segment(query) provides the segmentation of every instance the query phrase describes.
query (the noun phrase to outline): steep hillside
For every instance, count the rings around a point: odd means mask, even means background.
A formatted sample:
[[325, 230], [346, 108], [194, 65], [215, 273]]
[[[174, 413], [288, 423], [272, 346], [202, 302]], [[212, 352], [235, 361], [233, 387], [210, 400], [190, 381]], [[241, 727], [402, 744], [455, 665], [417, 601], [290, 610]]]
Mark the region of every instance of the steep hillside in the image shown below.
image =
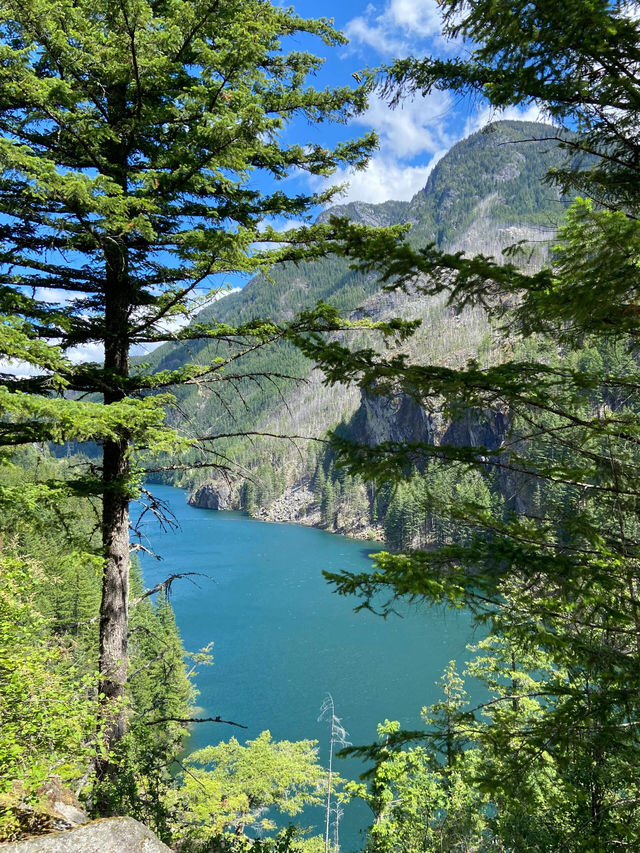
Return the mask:
[[[425, 187], [408, 202], [389, 201], [378, 205], [357, 202], [333, 208], [330, 212], [372, 225], [412, 224], [412, 240], [421, 244], [432, 242], [445, 249], [499, 255], [506, 246], [527, 240], [522, 265], [542, 265], [565, 204], [543, 180], [548, 170], [562, 162], [564, 154], [551, 136], [556, 132], [547, 125], [509, 121], [496, 123], [455, 145], [433, 170]], [[379, 319], [393, 316], [420, 317], [423, 325], [408, 345], [410, 357], [457, 365], [472, 357], [494, 359], [492, 332], [485, 316], [477, 310], [457, 314], [438, 300], [418, 295], [384, 293], [373, 275], [364, 276], [349, 269], [348, 262], [332, 257], [317, 262], [283, 266], [274, 272], [271, 281], [259, 275], [239, 291], [206, 308], [201, 317], [236, 324], [258, 316], [285, 320], [321, 299], [332, 303], [347, 315]], [[321, 436], [326, 430], [353, 417], [362, 402], [354, 388], [327, 389], [313, 366], [291, 345], [281, 344], [252, 353], [239, 364], [238, 374], [265, 374], [272, 372], [298, 377], [304, 381], [262, 379], [217, 383], [214, 391], [182, 390], [179, 410], [171, 415], [190, 435], [250, 431]], [[201, 505], [244, 507], [268, 517], [299, 517], [334, 528], [353, 527], [354, 519], [330, 522], [319, 518], [318, 489], [315, 496], [307, 488], [316, 472], [318, 451], [311, 445], [264, 438], [248, 441], [226, 440], [217, 447], [239, 472], [223, 479], [200, 472], [186, 474], [173, 481], [196, 490], [193, 500]], [[218, 344], [204, 341], [164, 346], [150, 355], [151, 369], [175, 368], [187, 360], [205, 364], [218, 354]], [[284, 492], [297, 498], [273, 504]]]
[[522, 240], [533, 241], [534, 263], [541, 264], [546, 256], [545, 240], [554, 233], [564, 208], [555, 189], [544, 181], [547, 171], [563, 162], [564, 155], [556, 141], [557, 130], [551, 126], [532, 122], [502, 121], [494, 123], [456, 144], [432, 171], [425, 186], [407, 203], [389, 202], [379, 205], [356, 203], [334, 208], [332, 212], [372, 225], [388, 225], [407, 222], [412, 224], [412, 241], [419, 245], [434, 243], [441, 249], [499, 256], [504, 248]]
[[557, 193], [543, 181], [547, 169], [560, 163], [563, 157], [554, 138], [558, 132], [551, 126], [527, 122], [505, 121], [495, 123], [455, 145], [432, 172], [424, 189], [415, 196], [411, 203], [411, 217], [415, 217], [415, 231], [420, 239], [433, 240], [444, 249], [458, 244], [470, 228], [477, 224], [479, 214], [483, 216], [496, 236], [509, 227], [555, 227], [559, 211]]

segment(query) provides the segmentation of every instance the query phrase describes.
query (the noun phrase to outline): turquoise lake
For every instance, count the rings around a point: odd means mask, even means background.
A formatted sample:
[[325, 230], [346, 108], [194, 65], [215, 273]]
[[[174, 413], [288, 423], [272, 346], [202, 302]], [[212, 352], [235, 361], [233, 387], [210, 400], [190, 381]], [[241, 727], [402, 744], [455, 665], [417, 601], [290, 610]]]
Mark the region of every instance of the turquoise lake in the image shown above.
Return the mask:
[[[190, 571], [205, 575], [174, 582], [171, 599], [186, 650], [195, 651], [213, 641], [214, 666], [200, 668], [197, 680], [201, 716], [220, 716], [247, 726], [247, 731], [213, 723], [195, 725], [188, 747], [193, 749], [234, 736], [241, 740], [254, 737], [267, 728], [275, 739], [318, 739], [321, 759], [326, 765], [328, 749], [328, 726], [316, 720], [324, 697], [329, 692], [352, 744], [373, 743], [378, 722], [394, 718], [410, 729], [420, 728], [420, 708], [440, 698], [436, 683], [449, 660], [466, 661], [465, 645], [475, 640], [467, 613], [432, 607], [413, 607], [385, 620], [369, 612], [353, 613], [356, 600], [336, 595], [322, 577], [322, 571], [360, 571], [370, 564], [369, 555], [383, 547], [378, 543], [363, 542], [301, 526], [260, 522], [238, 513], [198, 509], [187, 505], [187, 493], [174, 487], [152, 485], [154, 495], [168, 504], [179, 527], [165, 530], [148, 513], [141, 523], [142, 543], [163, 558], [159, 562], [143, 552], [141, 561], [146, 584], [150, 587], [171, 574]], [[342, 851], [361, 849], [360, 833], [371, 817], [364, 803], [348, 804], [339, 828]], [[343, 776], [354, 778], [364, 769], [358, 761], [337, 759], [336, 768]], [[321, 808], [305, 814], [305, 821], [322, 826]]]

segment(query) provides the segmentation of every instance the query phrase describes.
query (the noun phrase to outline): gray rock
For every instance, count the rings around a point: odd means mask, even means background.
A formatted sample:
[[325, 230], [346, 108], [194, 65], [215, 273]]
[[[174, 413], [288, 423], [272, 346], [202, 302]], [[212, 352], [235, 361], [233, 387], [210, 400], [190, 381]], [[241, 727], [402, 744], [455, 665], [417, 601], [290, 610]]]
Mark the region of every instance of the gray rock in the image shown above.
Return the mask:
[[58, 777], [51, 777], [44, 783], [39, 792], [44, 797], [47, 809], [53, 819], [60, 818], [51, 829], [66, 830], [89, 822], [89, 818], [81, 808], [77, 799], [70, 790], [64, 787]]
[[72, 827], [86, 824], [88, 821], [86, 814], [74, 805], [56, 801], [54, 804], [55, 811]]
[[238, 484], [231, 484], [225, 480], [218, 479], [214, 479], [195, 489], [188, 499], [189, 504], [200, 508], [216, 510], [231, 510], [240, 508]]
[[0, 845], [0, 850], [5, 853], [171, 853], [170, 849], [153, 834], [147, 827], [130, 817], [116, 817], [97, 820], [73, 829]]

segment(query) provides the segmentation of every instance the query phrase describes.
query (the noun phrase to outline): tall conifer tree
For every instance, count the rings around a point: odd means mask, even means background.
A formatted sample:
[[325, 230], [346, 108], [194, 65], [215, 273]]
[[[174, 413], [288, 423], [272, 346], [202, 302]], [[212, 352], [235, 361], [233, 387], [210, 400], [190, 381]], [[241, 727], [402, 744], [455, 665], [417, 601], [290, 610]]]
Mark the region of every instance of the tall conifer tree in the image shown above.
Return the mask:
[[[342, 164], [363, 164], [374, 141], [369, 137], [328, 149], [319, 144], [285, 144], [282, 133], [295, 117], [309, 122], [342, 121], [365, 104], [363, 89], [316, 90], [305, 83], [322, 62], [304, 49], [286, 50], [288, 38], [314, 36], [329, 46], [343, 41], [326, 20], [307, 20], [264, 0], [6, 0], [0, 10], [0, 338], [4, 356], [28, 363], [31, 371], [5, 369], [0, 390], [2, 444], [38, 440], [92, 439], [102, 446], [100, 482], [92, 487], [102, 495], [102, 538], [105, 563], [100, 618], [100, 689], [106, 707], [119, 707], [107, 734], [107, 747], [121, 738], [127, 724], [122, 705], [127, 667], [129, 544], [128, 503], [133, 493], [132, 449], [171, 447], [175, 437], [162, 425], [167, 397], [157, 392], [180, 383], [219, 377], [222, 363], [148, 376], [130, 365], [134, 346], [209, 336], [228, 341], [231, 355], [282, 334], [282, 329], [258, 323], [239, 329], [192, 325], [177, 332], [171, 322], [189, 317], [215, 273], [252, 272], [281, 257], [303, 257], [313, 244], [309, 234], [292, 237], [296, 250], [269, 249], [274, 234], [263, 226], [268, 217], [298, 218], [332, 193], [286, 195], [275, 183], [296, 170], [325, 176]], [[72, 347], [96, 343], [105, 349], [102, 363], [73, 365]]]
[[[635, 779], [640, 748], [640, 527], [638, 523], [640, 420], [639, 322], [640, 172], [640, 29], [637, 3], [579, 0], [570, 3], [443, 0], [446, 33], [467, 42], [468, 54], [452, 59], [400, 59], [387, 69], [385, 88], [391, 100], [444, 88], [484, 97], [495, 107], [539, 103], [553, 121], [567, 154], [566, 167], [551, 174], [571, 206], [558, 238], [553, 267], [529, 276], [514, 265], [444, 253], [431, 246], [418, 248], [387, 234], [367, 242], [357, 225], [344, 226], [365, 271], [377, 269], [390, 288], [409, 287], [428, 294], [446, 294], [456, 309], [482, 304], [505, 334], [495, 342], [500, 358], [484, 368], [474, 360], [462, 368], [409, 362], [405, 356], [327, 347], [319, 336], [300, 342], [309, 356], [323, 363], [329, 381], [357, 380], [368, 394], [401, 393], [450, 420], [461, 415], [506, 425], [496, 447], [448, 446], [428, 441], [360, 446], [335, 438], [343, 462], [353, 472], [388, 482], [405, 480], [416, 465], [424, 474], [429, 505], [465, 530], [448, 542], [422, 551], [380, 555], [371, 574], [331, 576], [341, 592], [360, 594], [366, 604], [380, 602], [377, 594], [469, 604], [493, 633], [490, 659], [474, 667], [491, 689], [492, 699], [482, 715], [462, 714], [457, 723], [482, 749], [484, 768], [468, 780], [492, 793], [499, 849], [594, 851], [637, 847], [640, 842], [640, 810]], [[443, 496], [432, 474], [441, 461], [463, 482], [470, 469], [490, 474], [505, 496], [504, 508], [467, 488]], [[398, 733], [385, 746], [402, 746], [411, 735]], [[588, 197], [571, 204], [576, 192]], [[362, 754], [381, 756], [375, 748]]]

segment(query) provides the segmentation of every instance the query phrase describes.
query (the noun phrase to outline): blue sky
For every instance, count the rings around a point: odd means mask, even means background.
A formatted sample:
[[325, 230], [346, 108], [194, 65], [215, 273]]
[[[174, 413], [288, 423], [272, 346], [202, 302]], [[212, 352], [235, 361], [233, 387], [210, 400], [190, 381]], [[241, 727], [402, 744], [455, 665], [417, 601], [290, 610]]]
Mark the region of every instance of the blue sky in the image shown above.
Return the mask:
[[[321, 179], [299, 174], [285, 180], [281, 188], [290, 193], [324, 188], [328, 185], [345, 184], [345, 189], [335, 203], [354, 201], [378, 203], [391, 199], [408, 200], [425, 185], [429, 174], [437, 162], [456, 142], [499, 117], [537, 119], [541, 117], [537, 106], [523, 112], [513, 109], [499, 114], [477, 99], [472, 101], [446, 92], [436, 92], [426, 98], [417, 97], [392, 110], [376, 95], [371, 98], [368, 110], [347, 126], [326, 123], [315, 127], [295, 120], [284, 135], [287, 142], [305, 143], [317, 140], [328, 146], [374, 129], [379, 137], [379, 147], [364, 171], [340, 171], [330, 179]], [[292, 5], [301, 17], [328, 17], [349, 39], [347, 46], [327, 47], [317, 38], [301, 37], [289, 40], [286, 49], [307, 49], [325, 58], [324, 66], [312, 82], [316, 87], [354, 85], [353, 74], [391, 62], [396, 57], [433, 55], [454, 56], [469, 50], [464, 44], [448, 42], [443, 38], [441, 13], [437, 0], [382, 0], [378, 3], [364, 3], [358, 0], [327, 0], [321, 5], [311, 0], [271, 0], [286, 6]], [[231, 273], [212, 277], [206, 286], [236, 289], [245, 286], [250, 276]], [[280, 220], [272, 223], [279, 230], [299, 223]]]
[[[286, 141], [302, 143], [319, 140], [328, 145], [375, 129], [381, 141], [366, 170], [359, 172], [340, 172], [327, 181], [299, 174], [285, 180], [280, 188], [291, 193], [323, 188], [328, 184], [345, 184], [346, 188], [338, 202], [357, 201], [376, 203], [391, 199], [408, 200], [424, 186], [430, 172], [441, 157], [460, 139], [500, 116], [478, 100], [462, 99], [448, 92], [437, 92], [428, 97], [406, 100], [393, 111], [377, 96], [372, 97], [367, 111], [348, 126], [324, 124], [316, 128], [298, 120], [286, 131]], [[465, 44], [446, 42], [441, 33], [441, 12], [436, 0], [377, 0], [372, 4], [359, 0], [327, 0], [321, 5], [311, 0], [293, 0], [294, 9], [304, 17], [326, 17], [334, 20], [336, 28], [344, 32], [349, 39], [348, 45], [328, 48], [320, 40], [300, 36], [287, 42], [286, 48], [311, 50], [326, 61], [313, 83], [320, 87], [353, 84], [353, 74], [367, 67], [373, 68], [392, 61], [395, 57], [432, 55], [453, 56], [469, 51]], [[207, 286], [236, 287], [245, 285], [248, 277], [239, 273], [215, 277]], [[75, 360], [100, 360], [102, 351], [98, 344], [79, 348], [69, 354]], [[510, 110], [501, 116], [536, 119], [541, 116], [535, 106], [525, 112]], [[284, 222], [274, 222], [277, 228], [287, 227]], [[271, 0], [289, 6], [287, 0]]]
[[[346, 133], [353, 136], [372, 128], [380, 135], [380, 146], [365, 172], [337, 175], [337, 182], [348, 181], [350, 185], [343, 198], [347, 201], [379, 202], [389, 199], [408, 199], [424, 185], [433, 166], [455, 142], [499, 116], [478, 100], [470, 101], [446, 92], [437, 92], [428, 97], [406, 101], [393, 111], [375, 95], [366, 113], [354, 121]], [[308, 0], [299, 0], [292, 5], [303, 16], [322, 16], [334, 19], [336, 27], [349, 37], [349, 46], [327, 49], [316, 41], [313, 50], [326, 58], [324, 69], [317, 79], [319, 84], [343, 85], [352, 81], [352, 74], [366, 67], [375, 67], [391, 61], [394, 57], [431, 55], [452, 56], [468, 52], [468, 45], [446, 41], [442, 35], [441, 11], [436, 0], [383, 0], [369, 4], [353, 0], [326, 0], [321, 6]], [[533, 107], [525, 111], [509, 110], [503, 117], [540, 118], [538, 109]], [[321, 129], [327, 142], [345, 135], [345, 127], [329, 129], [326, 125]], [[304, 127], [295, 127], [296, 133], [304, 133]]]

